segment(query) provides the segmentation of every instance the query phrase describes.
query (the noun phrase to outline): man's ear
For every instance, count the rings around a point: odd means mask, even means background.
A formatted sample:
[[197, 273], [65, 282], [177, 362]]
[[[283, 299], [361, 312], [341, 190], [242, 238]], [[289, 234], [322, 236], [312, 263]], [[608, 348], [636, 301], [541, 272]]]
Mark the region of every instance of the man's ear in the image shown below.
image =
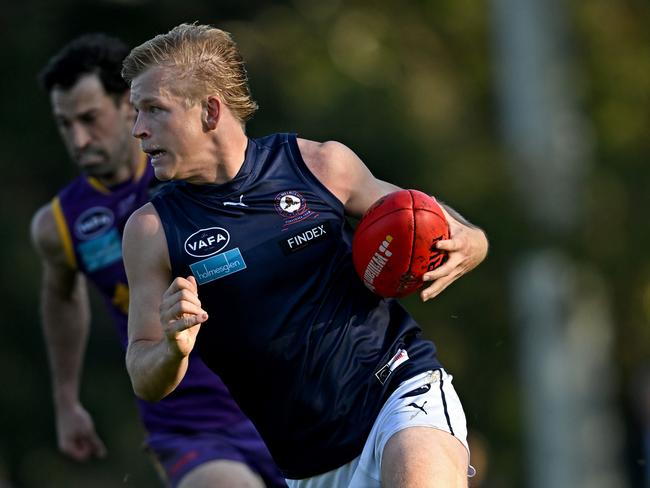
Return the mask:
[[221, 101], [215, 96], [210, 96], [204, 104], [204, 128], [207, 130], [215, 130], [217, 126], [219, 119], [221, 111]]

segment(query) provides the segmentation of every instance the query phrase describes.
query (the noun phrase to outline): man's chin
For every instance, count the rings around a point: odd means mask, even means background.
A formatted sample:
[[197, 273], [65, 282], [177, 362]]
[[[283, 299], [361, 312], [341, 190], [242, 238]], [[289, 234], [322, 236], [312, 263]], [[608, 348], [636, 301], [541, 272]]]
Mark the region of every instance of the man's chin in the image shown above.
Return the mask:
[[108, 169], [104, 166], [99, 164], [87, 164], [81, 166], [81, 170], [86, 176], [91, 177], [102, 179], [110, 178], [115, 175], [115, 172]]
[[173, 176], [171, 175], [167, 172], [162, 170], [162, 168], [158, 168], [154, 167], [154, 173], [156, 178], [160, 181], [169, 181], [173, 179]]

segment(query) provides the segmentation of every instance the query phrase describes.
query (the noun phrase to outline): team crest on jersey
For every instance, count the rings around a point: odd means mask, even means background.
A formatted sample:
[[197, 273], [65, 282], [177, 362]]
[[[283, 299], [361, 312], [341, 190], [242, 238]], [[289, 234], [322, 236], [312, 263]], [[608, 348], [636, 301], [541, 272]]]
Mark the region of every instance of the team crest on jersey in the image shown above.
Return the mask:
[[295, 217], [304, 213], [307, 209], [307, 204], [305, 199], [299, 192], [293, 191], [284, 191], [275, 196], [275, 208], [283, 217]]
[[230, 238], [229, 232], [226, 229], [218, 227], [211, 227], [202, 229], [190, 235], [186, 240], [184, 244], [184, 249], [187, 254], [194, 257], [207, 257], [218, 253], [228, 245]]
[[114, 215], [111, 209], [104, 207], [93, 207], [83, 212], [77, 219], [74, 224], [74, 231], [76, 236], [81, 240], [90, 240], [103, 234], [111, 228], [114, 222]]
[[317, 217], [319, 214], [313, 211], [308, 208], [307, 201], [302, 194], [296, 191], [283, 191], [285, 192], [278, 193], [275, 198], [275, 208], [278, 213], [285, 218], [285, 223], [283, 229], [284, 231], [291, 225], [308, 219]]

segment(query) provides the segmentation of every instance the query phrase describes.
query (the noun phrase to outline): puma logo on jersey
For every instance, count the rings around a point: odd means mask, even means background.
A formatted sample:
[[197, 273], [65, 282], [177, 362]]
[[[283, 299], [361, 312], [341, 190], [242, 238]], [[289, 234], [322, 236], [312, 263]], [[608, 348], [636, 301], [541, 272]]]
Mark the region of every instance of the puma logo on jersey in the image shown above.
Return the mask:
[[223, 204], [225, 206], [233, 206], [248, 207], [248, 205], [244, 203], [243, 202], [243, 198], [244, 194], [240, 195], [239, 200], [238, 202], [228, 201], [224, 201]]

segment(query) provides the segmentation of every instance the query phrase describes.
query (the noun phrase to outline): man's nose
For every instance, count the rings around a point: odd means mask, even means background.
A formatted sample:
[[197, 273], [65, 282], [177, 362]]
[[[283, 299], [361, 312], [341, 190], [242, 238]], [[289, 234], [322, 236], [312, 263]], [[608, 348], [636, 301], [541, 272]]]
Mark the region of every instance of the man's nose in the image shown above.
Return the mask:
[[76, 123], [71, 125], [71, 140], [73, 145], [75, 149], [82, 149], [89, 145], [92, 139], [91, 135], [88, 129], [81, 124]]
[[136, 116], [135, 122], [132, 129], [132, 135], [136, 138], [143, 139], [151, 135], [146, 127], [140, 112]]

